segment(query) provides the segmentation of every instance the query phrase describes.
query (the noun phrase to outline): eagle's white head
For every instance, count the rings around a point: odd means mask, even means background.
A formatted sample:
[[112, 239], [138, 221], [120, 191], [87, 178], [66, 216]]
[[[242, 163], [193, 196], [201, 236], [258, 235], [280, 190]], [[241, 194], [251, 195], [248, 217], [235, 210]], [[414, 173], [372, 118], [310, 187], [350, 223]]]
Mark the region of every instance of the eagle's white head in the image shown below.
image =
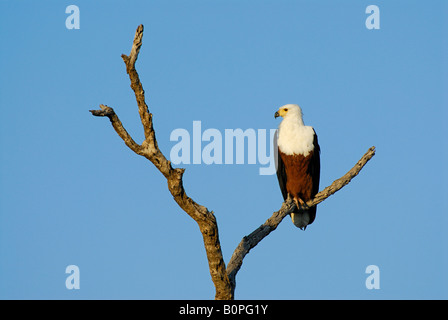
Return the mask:
[[278, 146], [282, 152], [289, 155], [296, 154], [300, 154], [306, 156], [314, 149], [314, 129], [310, 126], [304, 126], [302, 111], [298, 105], [294, 104], [288, 104], [279, 108], [279, 109], [275, 114], [275, 118], [281, 116], [283, 119], [279, 126], [278, 135]]
[[299, 105], [295, 104], [287, 104], [283, 106], [279, 108], [279, 109], [275, 114], [275, 118], [279, 117], [279, 116], [283, 117], [284, 120], [288, 119], [289, 120], [297, 122], [302, 125], [304, 125], [303, 120], [303, 115], [302, 110]]

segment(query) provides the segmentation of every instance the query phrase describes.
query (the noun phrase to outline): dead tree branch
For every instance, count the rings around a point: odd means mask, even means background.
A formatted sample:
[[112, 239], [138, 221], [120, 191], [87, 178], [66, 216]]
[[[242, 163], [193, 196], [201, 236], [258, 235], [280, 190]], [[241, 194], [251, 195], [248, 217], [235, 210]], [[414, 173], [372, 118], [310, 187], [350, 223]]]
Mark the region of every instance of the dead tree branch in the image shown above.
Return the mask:
[[[236, 284], [236, 275], [242, 265], [244, 257], [264, 238], [277, 228], [281, 221], [296, 208], [295, 202], [288, 198], [282, 205], [279, 211], [273, 213], [273, 215], [263, 224], [247, 236], [244, 236], [232, 255], [227, 267], [227, 271], [232, 287], [232, 292], [234, 292]], [[326, 199], [338, 191], [350, 182], [361, 170], [374, 155], [375, 153], [375, 147], [371, 147], [355, 165], [355, 166], [351, 169], [343, 176], [321, 191], [311, 200], [306, 203], [306, 208], [313, 207]]]
[[[234, 298], [236, 275], [242, 264], [244, 258], [250, 250], [254, 247], [265, 237], [276, 228], [286, 215], [290, 214], [295, 209], [295, 202], [288, 200], [283, 203], [281, 209], [273, 214], [266, 222], [249, 235], [244, 237], [234, 252], [227, 268], [224, 262], [220, 243], [217, 222], [213, 212], [188, 197], [183, 186], [183, 175], [186, 169], [180, 168], [173, 168], [170, 161], [163, 155], [158, 146], [153, 125], [153, 118], [146, 103], [144, 90], [135, 67], [139, 52], [142, 45], [143, 25], [139, 25], [136, 31], [131, 51], [129, 56], [123, 54], [122, 58], [126, 66], [126, 71], [130, 78], [131, 86], [136, 98], [139, 113], [144, 132], [145, 140], [140, 144], [136, 143], [125, 129], [122, 123], [112, 108], [104, 105], [100, 105], [100, 110], [90, 110], [93, 116], [102, 117], [108, 117], [114, 129], [127, 146], [137, 154], [143, 156], [153, 163], [156, 168], [162, 173], [167, 180], [168, 188], [179, 207], [195, 220], [198, 225], [202, 235], [208, 261], [210, 274], [215, 287], [215, 299], [224, 299], [229, 300]], [[317, 194], [315, 198], [305, 203], [309, 208], [323, 201], [349, 183], [352, 178], [357, 175], [363, 167], [373, 156], [376, 148], [372, 147], [348, 173]]]
[[202, 234], [211, 276], [216, 290], [215, 299], [232, 299], [230, 282], [227, 275], [220, 244], [217, 222], [214, 214], [205, 207], [196, 203], [185, 192], [182, 179], [185, 169], [177, 168], [172, 168], [170, 161], [167, 160], [158, 147], [152, 120], [152, 115], [149, 111], [145, 101], [145, 94], [137, 72], [135, 68], [135, 63], [142, 44], [143, 28], [143, 24], [137, 28], [130, 56], [122, 55], [131, 83], [131, 87], [135, 95], [142, 124], [144, 129], [145, 139], [140, 146], [130, 137], [112, 108], [100, 105], [101, 110], [89, 110], [95, 116], [107, 116], [110, 120], [114, 129], [130, 149], [138, 154], [143, 156], [150, 160], [160, 172], [167, 178], [168, 188], [177, 204], [192, 218], [196, 221]]

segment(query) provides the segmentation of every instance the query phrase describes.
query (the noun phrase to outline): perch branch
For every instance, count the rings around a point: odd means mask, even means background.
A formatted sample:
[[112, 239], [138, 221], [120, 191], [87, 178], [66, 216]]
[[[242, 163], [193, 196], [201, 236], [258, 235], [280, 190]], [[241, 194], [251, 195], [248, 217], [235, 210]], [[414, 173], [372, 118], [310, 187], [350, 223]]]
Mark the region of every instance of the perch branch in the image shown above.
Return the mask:
[[[281, 221], [296, 208], [296, 203], [289, 198], [283, 204], [279, 211], [273, 213], [273, 215], [263, 224], [250, 234], [244, 237], [243, 238], [235, 250], [228, 264], [227, 271], [232, 288], [232, 294], [234, 293], [236, 282], [236, 275], [241, 267], [245, 256], [264, 238], [277, 228]], [[375, 154], [375, 147], [371, 147], [355, 165], [352, 169], [351, 169], [343, 176], [335, 181], [329, 186], [317, 194], [313, 199], [306, 202], [305, 207], [313, 207], [326, 199], [338, 191], [350, 182], [361, 170], [366, 164]], [[298, 210], [304, 210], [303, 206]]]
[[145, 139], [140, 146], [130, 137], [112, 108], [100, 104], [101, 110], [90, 110], [93, 116], [107, 116], [110, 120], [115, 130], [129, 148], [138, 154], [143, 156], [150, 160], [160, 172], [167, 178], [168, 188], [177, 204], [192, 218], [195, 220], [198, 225], [202, 235], [208, 261], [210, 274], [215, 287], [215, 299], [232, 299], [230, 283], [226, 271], [226, 267], [223, 258], [219, 237], [217, 222], [214, 214], [205, 207], [197, 203], [187, 196], [183, 186], [183, 176], [185, 169], [179, 168], [173, 169], [170, 163], [163, 154], [158, 147], [152, 120], [152, 115], [149, 111], [146, 103], [144, 91], [137, 72], [135, 66], [142, 43], [143, 29], [143, 25], [140, 25], [136, 31], [131, 52], [129, 56], [123, 54], [122, 58], [126, 66], [126, 70], [129, 76], [132, 90], [134, 91], [138, 107], [140, 118], [144, 129]]

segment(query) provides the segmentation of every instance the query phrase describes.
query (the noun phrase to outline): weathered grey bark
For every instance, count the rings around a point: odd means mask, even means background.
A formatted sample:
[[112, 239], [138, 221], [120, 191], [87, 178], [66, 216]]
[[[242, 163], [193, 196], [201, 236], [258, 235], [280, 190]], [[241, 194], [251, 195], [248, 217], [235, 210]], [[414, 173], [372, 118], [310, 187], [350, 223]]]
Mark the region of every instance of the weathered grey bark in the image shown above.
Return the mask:
[[[282, 205], [281, 209], [273, 214], [266, 222], [248, 236], [244, 237], [234, 252], [227, 268], [223, 259], [220, 242], [217, 222], [213, 212], [188, 197], [183, 186], [183, 174], [185, 169], [172, 167], [170, 162], [163, 154], [158, 147], [152, 120], [152, 115], [149, 111], [145, 99], [145, 93], [136, 70], [135, 66], [142, 43], [143, 25], [139, 25], [136, 31], [131, 52], [129, 56], [123, 54], [122, 58], [125, 64], [136, 99], [145, 137], [144, 141], [140, 144], [136, 143], [129, 134], [112, 108], [104, 105], [100, 105], [100, 110], [90, 110], [93, 116], [108, 117], [113, 127], [117, 133], [131, 150], [151, 161], [167, 180], [168, 188], [177, 204], [192, 218], [196, 221], [202, 235], [208, 261], [210, 274], [215, 287], [215, 299], [222, 300], [233, 300], [236, 281], [236, 275], [242, 264], [245, 255], [265, 237], [276, 228], [283, 218], [294, 210], [295, 203], [287, 200]], [[348, 173], [317, 194], [315, 198], [307, 203], [308, 206], [313, 206], [321, 202], [350, 182], [353, 177], [357, 175], [362, 168], [374, 154], [376, 148], [372, 147]]]

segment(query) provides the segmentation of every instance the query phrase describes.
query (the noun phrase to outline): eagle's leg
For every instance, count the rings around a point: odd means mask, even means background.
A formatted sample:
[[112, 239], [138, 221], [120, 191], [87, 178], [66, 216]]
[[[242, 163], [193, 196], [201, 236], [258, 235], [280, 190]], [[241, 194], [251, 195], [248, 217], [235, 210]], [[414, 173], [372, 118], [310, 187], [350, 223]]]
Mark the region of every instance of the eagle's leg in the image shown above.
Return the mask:
[[303, 208], [303, 209], [307, 209], [309, 207], [305, 204], [307, 203], [304, 201], [299, 197], [294, 197], [294, 200], [298, 209]]

